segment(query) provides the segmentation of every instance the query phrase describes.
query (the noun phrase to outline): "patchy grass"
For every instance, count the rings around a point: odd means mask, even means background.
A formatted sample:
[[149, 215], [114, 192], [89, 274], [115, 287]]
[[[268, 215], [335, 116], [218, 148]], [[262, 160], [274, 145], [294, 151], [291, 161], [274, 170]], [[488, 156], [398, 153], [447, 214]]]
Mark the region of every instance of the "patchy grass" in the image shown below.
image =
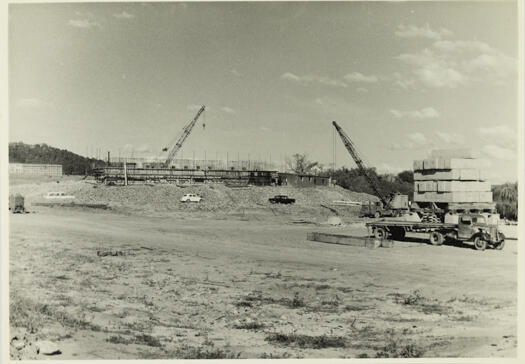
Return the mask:
[[452, 310], [451, 306], [442, 304], [439, 300], [425, 297], [420, 290], [415, 290], [409, 294], [404, 294], [394, 293], [388, 295], [394, 297], [394, 302], [408, 306], [411, 306], [417, 310], [422, 312], [426, 314], [437, 314], [441, 315], [450, 313]]
[[399, 338], [403, 338], [407, 333], [406, 329], [403, 333], [396, 332], [392, 329], [386, 329], [386, 337], [385, 344], [376, 354], [376, 358], [417, 358], [422, 356], [425, 352], [424, 348], [414, 343], [410, 342], [403, 341]]
[[34, 333], [44, 326], [44, 321], [54, 321], [59, 323], [66, 327], [96, 331], [101, 331], [101, 327], [90, 322], [85, 319], [85, 313], [80, 313], [78, 317], [74, 317], [58, 307], [49, 304], [41, 303], [36, 303], [29, 299], [20, 297], [16, 295], [11, 295], [10, 300], [10, 325], [13, 327], [22, 327], [27, 328], [30, 332]]
[[234, 324], [234, 328], [239, 329], [251, 330], [256, 331], [264, 328], [266, 326], [262, 323], [261, 323], [253, 321], [251, 322], [247, 322], [235, 325]]
[[175, 358], [180, 359], [239, 359], [242, 353], [238, 352], [235, 352], [227, 348], [223, 349], [219, 348], [215, 348], [212, 341], [211, 343], [207, 341], [203, 345], [197, 346], [193, 346], [185, 345], [179, 348], [173, 353]]
[[422, 295], [420, 290], [414, 290], [412, 293], [404, 297], [404, 304], [407, 305], [415, 305], [421, 302], [424, 298]]
[[150, 335], [144, 334], [140, 334], [130, 338], [126, 338], [120, 335], [114, 336], [109, 337], [106, 341], [114, 344], [126, 344], [124, 345], [133, 344], [144, 345], [152, 347], [163, 347], [159, 339]]
[[362, 311], [369, 310], [374, 308], [373, 306], [359, 305], [345, 305], [343, 308], [344, 311]]
[[476, 305], [488, 305], [490, 304], [488, 300], [486, 299], [480, 299], [464, 295], [461, 297], [454, 297], [448, 300], [447, 303], [459, 302], [464, 303]]
[[285, 352], [281, 354], [275, 353], [267, 353], [265, 352], [258, 356], [259, 359], [284, 359], [292, 357], [290, 356], [292, 355], [287, 352]]
[[253, 307], [257, 305], [264, 304], [278, 304], [290, 308], [297, 308], [304, 307], [307, 305], [304, 301], [299, 295], [297, 292], [292, 299], [284, 297], [278, 299], [271, 297], [263, 297], [261, 292], [255, 292], [245, 297], [234, 305], [238, 307]]
[[318, 349], [336, 347], [345, 347], [345, 339], [340, 336], [331, 336], [323, 335], [317, 336], [301, 335], [293, 333], [291, 334], [275, 333], [271, 333], [265, 337], [265, 340], [271, 343], [275, 343], [287, 346], [297, 346], [301, 348], [309, 348]]
[[405, 344], [401, 344], [396, 340], [389, 340], [382, 350], [376, 353], [376, 358], [418, 358], [422, 356], [425, 351], [419, 346], [415, 344], [411, 343]]

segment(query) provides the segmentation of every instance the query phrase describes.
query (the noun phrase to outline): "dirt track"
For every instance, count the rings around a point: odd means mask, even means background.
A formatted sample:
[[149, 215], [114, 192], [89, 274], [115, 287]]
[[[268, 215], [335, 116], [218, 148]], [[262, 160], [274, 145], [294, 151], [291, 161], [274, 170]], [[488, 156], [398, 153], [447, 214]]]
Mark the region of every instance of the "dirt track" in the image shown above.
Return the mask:
[[[370, 357], [456, 356], [467, 357], [516, 356], [516, 241], [509, 241], [503, 251], [488, 250], [484, 252], [453, 246], [434, 247], [420, 242], [396, 243], [394, 248], [367, 249], [310, 242], [305, 239], [307, 231], [336, 231], [340, 233], [365, 234], [366, 230], [361, 222], [342, 228], [295, 225], [273, 218], [250, 221], [250, 217], [218, 220], [201, 218], [197, 213], [186, 219], [180, 214], [156, 218], [110, 212], [42, 208], [34, 214], [12, 215], [10, 225], [10, 268], [11, 300], [19, 309], [11, 307], [12, 333], [25, 335], [28, 343], [23, 350], [12, 349], [12, 357], [35, 358], [34, 341], [43, 339], [55, 341], [60, 347], [63, 359], [169, 358]], [[120, 255], [98, 256], [108, 252]]]

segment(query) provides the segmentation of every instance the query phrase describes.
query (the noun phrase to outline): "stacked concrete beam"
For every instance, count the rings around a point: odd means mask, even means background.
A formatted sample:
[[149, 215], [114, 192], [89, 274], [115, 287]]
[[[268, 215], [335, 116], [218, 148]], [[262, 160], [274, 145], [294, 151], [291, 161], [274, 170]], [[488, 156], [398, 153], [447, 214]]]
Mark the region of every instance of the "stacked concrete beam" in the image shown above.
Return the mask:
[[[485, 161], [472, 158], [466, 151], [440, 151], [431, 153], [431, 158], [424, 160], [414, 160], [414, 202], [421, 202], [452, 203], [465, 203], [492, 202], [491, 184], [485, 181], [485, 169], [488, 165]], [[454, 155], [460, 155], [460, 157], [454, 157]]]

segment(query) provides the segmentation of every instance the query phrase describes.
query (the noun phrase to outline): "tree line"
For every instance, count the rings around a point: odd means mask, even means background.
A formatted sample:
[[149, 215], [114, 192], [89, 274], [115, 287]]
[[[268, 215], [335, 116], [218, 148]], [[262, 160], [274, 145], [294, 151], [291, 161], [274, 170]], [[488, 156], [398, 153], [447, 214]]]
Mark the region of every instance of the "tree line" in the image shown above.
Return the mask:
[[61, 164], [63, 169], [63, 173], [67, 175], [79, 175], [90, 174], [94, 168], [105, 166], [105, 162], [94, 158], [87, 158], [64, 149], [60, 149], [49, 146], [46, 144], [39, 144], [31, 145], [20, 142], [9, 144], [9, 162], [14, 163], [54, 164]]

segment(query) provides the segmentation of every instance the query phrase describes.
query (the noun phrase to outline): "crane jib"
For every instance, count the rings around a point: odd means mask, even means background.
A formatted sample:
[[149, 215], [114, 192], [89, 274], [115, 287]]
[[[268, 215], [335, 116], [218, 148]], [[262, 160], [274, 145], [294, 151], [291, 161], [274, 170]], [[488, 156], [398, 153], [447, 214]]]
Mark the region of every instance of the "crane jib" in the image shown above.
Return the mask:
[[184, 142], [191, 132], [198, 119], [202, 113], [205, 109], [204, 104], [199, 110], [193, 119], [182, 129], [182, 133], [177, 141], [171, 148], [168, 153], [168, 156], [165, 162], [167, 168], [173, 160], [175, 156], [178, 151], [182, 146]]
[[391, 207], [388, 201], [379, 190], [378, 182], [372, 177], [368, 171], [366, 166], [360, 157], [351, 140], [338, 124], [334, 120], [332, 123], [339, 135], [342, 141], [349, 153], [353, 158], [361, 173], [365, 178], [371, 187], [374, 191], [376, 195], [381, 201], [385, 207]]

